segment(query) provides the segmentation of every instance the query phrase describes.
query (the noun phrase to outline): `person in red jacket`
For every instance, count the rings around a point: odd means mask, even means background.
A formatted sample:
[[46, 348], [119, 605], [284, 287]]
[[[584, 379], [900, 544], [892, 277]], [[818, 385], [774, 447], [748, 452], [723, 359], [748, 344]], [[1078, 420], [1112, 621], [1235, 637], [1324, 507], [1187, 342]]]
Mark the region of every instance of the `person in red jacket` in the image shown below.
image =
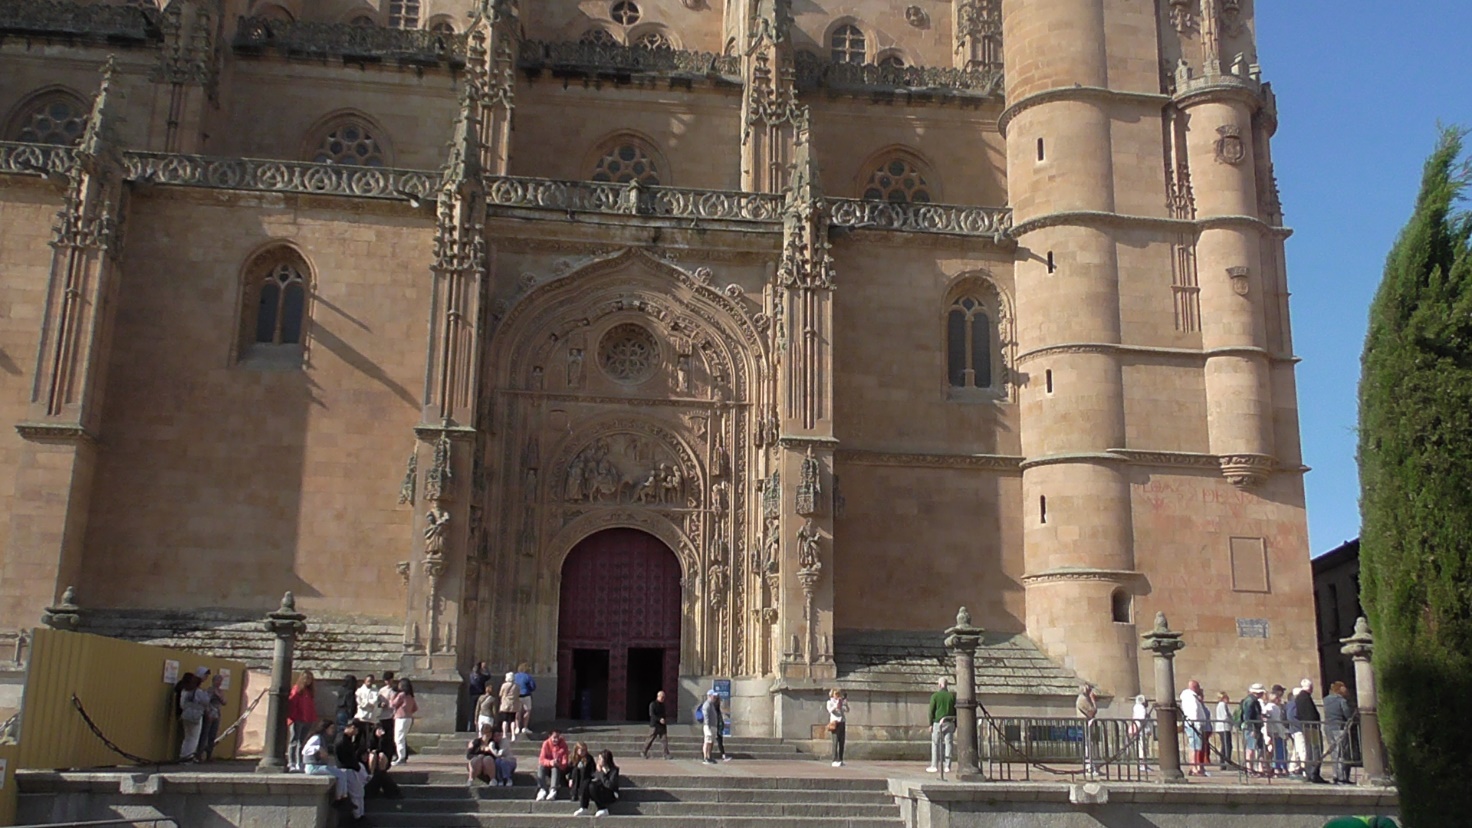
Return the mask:
[[568, 747], [561, 733], [554, 728], [542, 745], [539, 753], [537, 777], [538, 791], [536, 795], [536, 801], [555, 799], [560, 785], [568, 770], [570, 760]]
[[287, 718], [290, 728], [290, 739], [288, 751], [288, 772], [303, 772], [302, 748], [308, 737], [308, 731], [317, 719], [316, 707], [314, 695], [314, 675], [309, 671], [304, 670], [290, 691], [287, 708]]

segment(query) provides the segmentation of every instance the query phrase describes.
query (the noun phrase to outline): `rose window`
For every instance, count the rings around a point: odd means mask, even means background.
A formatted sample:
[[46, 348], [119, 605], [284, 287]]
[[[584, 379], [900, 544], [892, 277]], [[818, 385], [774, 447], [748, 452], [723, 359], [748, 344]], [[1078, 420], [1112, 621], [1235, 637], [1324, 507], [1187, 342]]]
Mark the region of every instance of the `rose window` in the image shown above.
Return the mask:
[[15, 140], [26, 142], [60, 145], [73, 145], [79, 141], [85, 129], [88, 113], [80, 100], [67, 96], [54, 95], [35, 103], [19, 117], [19, 127]]
[[640, 325], [628, 323], [615, 326], [604, 335], [600, 344], [599, 359], [602, 369], [612, 378], [623, 383], [639, 383], [648, 379], [654, 372], [659, 360], [657, 344], [652, 334]]
[[894, 158], [885, 162], [872, 173], [863, 194], [865, 200], [899, 203], [923, 203], [931, 201], [929, 186], [924, 177], [913, 163], [903, 158]]

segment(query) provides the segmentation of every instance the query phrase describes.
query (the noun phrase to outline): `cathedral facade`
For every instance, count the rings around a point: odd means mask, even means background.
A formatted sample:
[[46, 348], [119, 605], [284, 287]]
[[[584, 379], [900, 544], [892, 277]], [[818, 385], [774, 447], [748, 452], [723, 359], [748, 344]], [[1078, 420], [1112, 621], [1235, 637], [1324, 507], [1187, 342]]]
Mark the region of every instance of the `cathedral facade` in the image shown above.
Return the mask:
[[655, 688], [691, 694], [714, 678], [731, 678], [738, 721], [753, 732], [809, 734], [826, 687], [844, 686], [874, 732], [925, 723], [911, 703], [938, 667], [940, 635], [963, 605], [985, 630], [983, 697], [1019, 709], [1066, 709], [1079, 679], [1118, 699], [1153, 688], [1138, 638], [1162, 611], [1187, 638], [1177, 668], [1235, 696], [1250, 683], [1318, 673], [1280, 210], [1269, 150], [1277, 110], [1256, 66], [1251, 0], [383, 0], [175, 0], [122, 3], [10, 0], [0, 21], [0, 419], [0, 625], [24, 629], [70, 585], [95, 626], [230, 650], [229, 630], [292, 594], [324, 636], [302, 658], [322, 670], [390, 664], [448, 693], [478, 659], [501, 671], [525, 661], [544, 679], [538, 709], [564, 717], [636, 719]]

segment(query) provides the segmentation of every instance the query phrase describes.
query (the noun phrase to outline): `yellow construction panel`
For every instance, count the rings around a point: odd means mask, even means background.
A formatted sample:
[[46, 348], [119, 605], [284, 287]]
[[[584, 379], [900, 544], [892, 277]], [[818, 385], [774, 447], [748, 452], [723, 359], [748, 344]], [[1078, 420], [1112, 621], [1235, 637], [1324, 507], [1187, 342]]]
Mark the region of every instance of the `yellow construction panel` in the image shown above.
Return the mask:
[[[132, 763], [108, 748], [87, 726], [71, 699], [75, 694], [99, 729], [122, 750], [155, 762], [177, 762], [181, 736], [173, 696], [174, 680], [203, 666], [218, 674], [228, 669], [229, 683], [221, 723], [222, 731], [241, 714], [245, 664], [170, 648], [145, 645], [101, 636], [41, 628], [33, 632], [22, 710], [18, 766], [30, 769], [64, 769], [127, 765]], [[223, 740], [214, 752], [216, 758], [233, 758], [235, 738]]]

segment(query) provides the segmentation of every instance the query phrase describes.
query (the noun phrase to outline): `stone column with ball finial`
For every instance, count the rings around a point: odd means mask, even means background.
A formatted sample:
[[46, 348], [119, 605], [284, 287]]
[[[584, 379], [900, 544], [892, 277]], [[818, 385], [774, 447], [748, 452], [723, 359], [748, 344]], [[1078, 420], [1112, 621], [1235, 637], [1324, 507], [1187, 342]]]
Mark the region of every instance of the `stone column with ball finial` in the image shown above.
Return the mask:
[[286, 764], [285, 757], [288, 738], [286, 715], [293, 668], [293, 652], [295, 641], [306, 629], [305, 616], [296, 610], [293, 592], [287, 591], [283, 596], [280, 607], [267, 615], [264, 624], [266, 630], [275, 636], [264, 748], [257, 768], [257, 772], [282, 772]]
[[1185, 782], [1181, 768], [1179, 743], [1176, 737], [1178, 716], [1173, 660], [1175, 653], [1185, 646], [1180, 632], [1170, 630], [1164, 612], [1157, 612], [1152, 632], [1142, 635], [1142, 649], [1155, 655], [1156, 711], [1156, 731], [1158, 735], [1161, 781], [1168, 782]]

